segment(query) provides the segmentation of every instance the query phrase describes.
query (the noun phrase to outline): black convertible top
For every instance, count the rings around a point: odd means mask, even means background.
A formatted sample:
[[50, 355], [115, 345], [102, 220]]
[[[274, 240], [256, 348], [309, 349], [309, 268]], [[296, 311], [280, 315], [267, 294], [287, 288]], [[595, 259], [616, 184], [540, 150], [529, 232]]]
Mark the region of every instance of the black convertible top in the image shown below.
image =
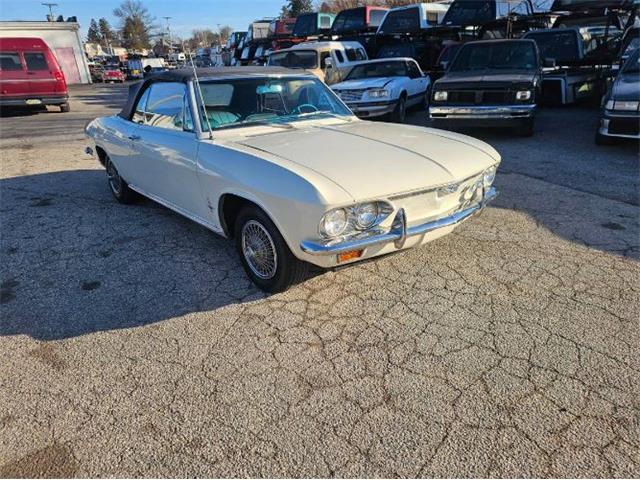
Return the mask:
[[[200, 81], [204, 81], [219, 78], [243, 78], [255, 76], [270, 76], [310, 74], [304, 70], [279, 67], [250, 66], [248, 67], [227, 67], [199, 68], [195, 70]], [[148, 84], [158, 82], [180, 82], [187, 83], [195, 77], [193, 68], [182, 68], [155, 73], [141, 81], [130, 85], [126, 104], [118, 115], [128, 120], [132, 117], [138, 98]]]

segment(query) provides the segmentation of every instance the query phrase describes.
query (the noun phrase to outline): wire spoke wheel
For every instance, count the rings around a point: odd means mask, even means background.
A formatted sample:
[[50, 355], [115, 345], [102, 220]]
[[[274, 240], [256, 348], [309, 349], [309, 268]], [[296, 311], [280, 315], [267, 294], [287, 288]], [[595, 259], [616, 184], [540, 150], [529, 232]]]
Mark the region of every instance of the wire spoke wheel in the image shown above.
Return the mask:
[[112, 190], [116, 196], [120, 195], [122, 191], [122, 179], [119, 175], [112, 162], [110, 160], [107, 164], [106, 172], [109, 185]]
[[247, 263], [252, 272], [261, 279], [268, 280], [275, 276], [277, 269], [277, 254], [274, 242], [271, 236], [265, 227], [260, 223], [254, 220], [250, 220], [242, 227], [241, 238], [241, 244], [242, 252]]

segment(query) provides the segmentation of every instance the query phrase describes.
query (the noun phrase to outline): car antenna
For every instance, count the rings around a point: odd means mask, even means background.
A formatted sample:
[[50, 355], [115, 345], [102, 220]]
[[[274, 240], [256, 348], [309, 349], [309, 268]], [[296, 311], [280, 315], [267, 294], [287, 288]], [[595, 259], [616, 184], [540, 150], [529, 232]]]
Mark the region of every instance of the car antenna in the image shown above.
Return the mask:
[[190, 60], [193, 71], [196, 88], [201, 101], [204, 114], [204, 117], [206, 120], [209, 131], [209, 139], [213, 140], [212, 126], [208, 117], [205, 103], [197, 73], [197, 71], [193, 61], [193, 56], [190, 51], [189, 56]]

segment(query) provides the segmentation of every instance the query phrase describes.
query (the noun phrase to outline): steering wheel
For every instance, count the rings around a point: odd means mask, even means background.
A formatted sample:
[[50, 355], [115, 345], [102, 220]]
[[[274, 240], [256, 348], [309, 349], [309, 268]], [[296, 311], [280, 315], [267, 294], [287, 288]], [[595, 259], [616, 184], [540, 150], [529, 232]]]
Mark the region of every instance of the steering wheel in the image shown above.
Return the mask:
[[[299, 105], [293, 109], [292, 109], [291, 113], [296, 114], [311, 113], [318, 112], [319, 110], [316, 106], [312, 104], [305, 103], [300, 105]], [[304, 113], [303, 109], [307, 109], [306, 113], [305, 111]]]

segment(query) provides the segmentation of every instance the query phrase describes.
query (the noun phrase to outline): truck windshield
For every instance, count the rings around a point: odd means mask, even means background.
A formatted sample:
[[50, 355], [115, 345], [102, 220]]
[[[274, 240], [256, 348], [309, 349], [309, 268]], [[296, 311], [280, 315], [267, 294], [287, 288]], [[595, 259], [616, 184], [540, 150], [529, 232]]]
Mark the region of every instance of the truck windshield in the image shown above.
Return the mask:
[[268, 62], [269, 66], [279, 66], [291, 68], [313, 69], [318, 68], [318, 56], [316, 51], [310, 50], [295, 50], [297, 51], [280, 52], [274, 53], [270, 55]]
[[474, 70], [485, 70], [489, 69], [506, 70], [533, 70], [537, 68], [538, 63], [534, 46], [532, 43], [519, 41], [511, 42], [502, 42], [472, 43], [463, 45], [460, 49], [451, 66], [450, 71], [455, 72]]
[[204, 81], [200, 83], [205, 108], [201, 109], [203, 130], [208, 130], [208, 124], [214, 130], [218, 129], [267, 124], [281, 125], [311, 117], [332, 117], [336, 116], [347, 118], [352, 115], [349, 109], [345, 107], [325, 84], [316, 78], [277, 77], [265, 77], [261, 78], [235, 79], [220, 81]]
[[640, 49], [637, 49], [630, 57], [625, 63], [623, 67], [622, 72], [626, 74], [636, 74], [640, 73]]
[[512, 0], [454, 0], [446, 14], [443, 20], [443, 24], [448, 25], [481, 25], [502, 17], [512, 14], [522, 15], [526, 15], [531, 13], [529, 4], [527, 0], [516, 1]]
[[569, 61], [574, 61], [579, 59], [579, 37], [575, 31], [559, 31], [557, 32], [549, 31], [543, 32], [532, 32], [527, 34], [526, 38], [534, 40], [536, 42], [542, 58], [554, 59], [559, 63]]

